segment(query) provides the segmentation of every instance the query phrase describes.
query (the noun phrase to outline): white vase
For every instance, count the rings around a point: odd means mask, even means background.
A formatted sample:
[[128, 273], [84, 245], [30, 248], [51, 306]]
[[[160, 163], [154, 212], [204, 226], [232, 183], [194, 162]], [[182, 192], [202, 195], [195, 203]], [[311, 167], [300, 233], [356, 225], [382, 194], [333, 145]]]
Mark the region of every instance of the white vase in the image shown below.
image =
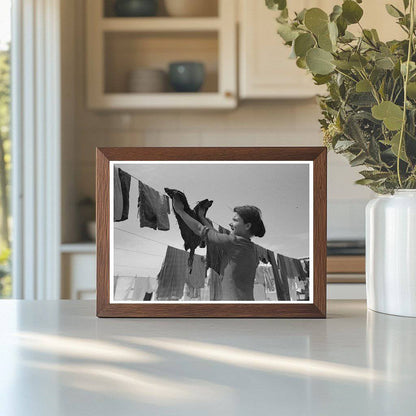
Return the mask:
[[380, 196], [368, 203], [366, 209], [366, 276], [367, 304], [368, 308], [377, 312], [403, 316], [416, 317], [416, 190], [397, 190], [394, 195]]

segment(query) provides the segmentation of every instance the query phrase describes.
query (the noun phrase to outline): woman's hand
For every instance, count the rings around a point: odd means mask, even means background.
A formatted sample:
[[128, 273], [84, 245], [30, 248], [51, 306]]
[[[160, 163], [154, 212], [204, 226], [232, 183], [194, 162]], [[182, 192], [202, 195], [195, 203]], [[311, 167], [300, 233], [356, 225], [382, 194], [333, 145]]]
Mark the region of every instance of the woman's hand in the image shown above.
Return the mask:
[[174, 210], [179, 213], [184, 211], [184, 205], [182, 201], [177, 197], [176, 197], [172, 199], [173, 205]]

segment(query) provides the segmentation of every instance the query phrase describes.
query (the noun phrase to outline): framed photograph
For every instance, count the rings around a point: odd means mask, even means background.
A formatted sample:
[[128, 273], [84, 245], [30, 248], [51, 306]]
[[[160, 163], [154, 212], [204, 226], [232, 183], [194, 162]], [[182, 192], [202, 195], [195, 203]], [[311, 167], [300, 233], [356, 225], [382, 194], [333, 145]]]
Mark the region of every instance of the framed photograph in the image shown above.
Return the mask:
[[97, 208], [97, 317], [242, 317], [246, 318], [285, 317], [326, 318], [326, 148], [321, 147], [159, 148], [98, 148], [96, 186]]

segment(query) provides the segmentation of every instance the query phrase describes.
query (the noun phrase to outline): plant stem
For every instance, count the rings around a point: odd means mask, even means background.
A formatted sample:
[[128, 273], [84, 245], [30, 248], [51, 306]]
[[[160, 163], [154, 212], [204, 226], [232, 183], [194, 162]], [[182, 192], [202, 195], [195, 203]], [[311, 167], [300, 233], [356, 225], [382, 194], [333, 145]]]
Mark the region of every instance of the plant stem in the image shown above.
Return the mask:
[[356, 83], [357, 83], [357, 80], [350, 76], [344, 73], [337, 68], [335, 68], [335, 71], [343, 75], [351, 80]]
[[409, 70], [412, 53], [413, 46], [414, 26], [414, 0], [410, 0], [410, 25], [408, 47], [408, 51], [406, 65], [406, 71], [404, 79], [404, 107], [403, 111], [402, 124], [400, 132], [400, 137], [398, 150], [397, 161], [397, 173], [399, 185], [402, 189], [402, 183], [400, 171], [400, 159], [403, 143], [404, 134], [406, 123], [407, 92], [407, 85], [409, 77]]

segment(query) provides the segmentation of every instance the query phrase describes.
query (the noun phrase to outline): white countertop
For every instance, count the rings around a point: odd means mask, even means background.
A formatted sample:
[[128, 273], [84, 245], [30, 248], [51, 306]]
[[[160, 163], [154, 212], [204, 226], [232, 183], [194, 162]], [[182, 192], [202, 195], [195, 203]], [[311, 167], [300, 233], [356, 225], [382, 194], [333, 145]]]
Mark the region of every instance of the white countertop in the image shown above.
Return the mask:
[[134, 415], [270, 415], [375, 415], [415, 415], [416, 361], [416, 319], [384, 315], [368, 311], [363, 301], [329, 301], [327, 320], [207, 319], [99, 319], [95, 317], [95, 303], [90, 301], [4, 301], [0, 302], [0, 416], [28, 415], [32, 416], [101, 415], [125, 416]]

